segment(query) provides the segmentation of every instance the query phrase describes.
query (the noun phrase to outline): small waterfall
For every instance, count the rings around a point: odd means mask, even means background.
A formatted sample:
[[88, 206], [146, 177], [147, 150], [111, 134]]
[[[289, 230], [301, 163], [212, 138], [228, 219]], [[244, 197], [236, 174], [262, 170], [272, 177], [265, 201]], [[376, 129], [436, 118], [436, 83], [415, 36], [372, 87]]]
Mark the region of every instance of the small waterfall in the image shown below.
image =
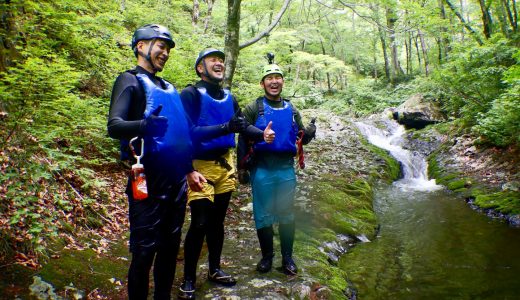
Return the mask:
[[371, 144], [388, 151], [395, 159], [401, 163], [403, 173], [404, 177], [393, 184], [403, 189], [408, 189], [428, 191], [440, 189], [441, 187], [435, 183], [434, 179], [428, 181], [427, 170], [427, 163], [423, 155], [416, 151], [410, 151], [402, 148], [403, 140], [403, 135], [405, 132], [405, 128], [394, 121], [384, 121], [387, 128], [383, 130], [362, 122], [355, 122], [356, 125]]

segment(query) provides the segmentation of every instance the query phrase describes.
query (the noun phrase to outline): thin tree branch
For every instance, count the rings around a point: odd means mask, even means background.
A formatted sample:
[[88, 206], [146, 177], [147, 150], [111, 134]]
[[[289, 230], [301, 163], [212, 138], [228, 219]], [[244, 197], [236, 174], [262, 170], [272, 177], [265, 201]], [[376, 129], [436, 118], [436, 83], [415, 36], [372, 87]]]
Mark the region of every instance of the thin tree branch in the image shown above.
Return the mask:
[[444, 0], [446, 3], [459, 19], [465, 28], [470, 31], [479, 45], [481, 46], [484, 44], [483, 43], [479, 35], [465, 20], [461, 13], [457, 11], [456, 7], [448, 0]]
[[269, 26], [269, 27], [250, 40], [240, 45], [239, 46], [239, 50], [241, 50], [257, 42], [269, 34], [279, 22], [285, 12], [289, 6], [291, 0], [285, 0], [283, 5], [275, 19]]

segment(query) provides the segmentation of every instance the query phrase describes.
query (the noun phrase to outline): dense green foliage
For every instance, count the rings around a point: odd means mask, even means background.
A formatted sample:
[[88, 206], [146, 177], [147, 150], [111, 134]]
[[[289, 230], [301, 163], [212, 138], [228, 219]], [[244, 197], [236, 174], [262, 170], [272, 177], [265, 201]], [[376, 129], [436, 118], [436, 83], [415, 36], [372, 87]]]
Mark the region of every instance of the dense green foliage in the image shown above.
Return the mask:
[[[96, 226], [90, 217], [93, 213], [102, 216], [106, 213], [96, 209], [96, 204], [108, 201], [110, 196], [100, 172], [117, 165], [117, 143], [106, 136], [106, 121], [112, 82], [119, 73], [134, 66], [135, 59], [129, 45], [133, 30], [142, 24], [159, 23], [169, 27], [177, 44], [162, 75], [180, 88], [197, 80], [192, 65], [199, 50], [208, 46], [224, 48], [227, 1], [216, 1], [212, 13], [207, 12], [207, 3], [201, 2], [199, 23], [192, 25], [193, 0], [161, 1], [75, 1], [61, 0], [31, 1], [13, 0], [0, 3], [2, 45], [0, 49], [0, 127], [1, 195], [0, 212], [7, 221], [0, 224], [0, 253], [10, 250], [44, 251], [45, 240], [78, 225]], [[259, 74], [266, 52], [276, 52], [276, 61], [284, 68], [286, 81], [284, 94], [302, 108], [318, 107], [341, 113], [358, 116], [380, 111], [389, 106], [396, 106], [412, 94], [422, 93], [441, 104], [446, 114], [481, 136], [482, 143], [504, 146], [520, 146], [520, 60], [518, 33], [495, 22], [493, 35], [480, 46], [475, 39], [464, 36], [464, 30], [453, 13], [448, 10], [443, 18], [436, 1], [355, 1], [348, 7], [344, 1], [318, 1], [293, 1], [281, 22], [269, 36], [241, 51], [232, 88], [242, 105], [260, 95]], [[241, 39], [247, 41], [268, 25], [282, 0], [255, 0], [242, 2]], [[477, 1], [471, 1], [466, 12], [478, 21], [479, 11]], [[393, 67], [389, 62], [391, 46], [400, 54], [395, 58], [407, 62]], [[384, 15], [391, 11], [400, 12], [395, 20]], [[385, 60], [381, 41], [385, 41], [389, 57]], [[419, 48], [421, 36], [430, 50]]]

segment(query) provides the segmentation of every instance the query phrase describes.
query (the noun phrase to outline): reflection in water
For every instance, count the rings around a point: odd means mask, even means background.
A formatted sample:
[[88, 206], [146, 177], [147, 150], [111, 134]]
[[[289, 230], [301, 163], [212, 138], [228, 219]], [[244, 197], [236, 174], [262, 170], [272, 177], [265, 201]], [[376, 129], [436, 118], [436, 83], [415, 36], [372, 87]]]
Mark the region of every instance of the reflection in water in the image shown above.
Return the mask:
[[[504, 222], [493, 220], [470, 209], [463, 200], [440, 188], [426, 178], [407, 178], [405, 173], [405, 178], [393, 185], [376, 188], [374, 205], [381, 227], [378, 238], [371, 242], [358, 245], [340, 259], [340, 264], [357, 290], [359, 299], [520, 299], [520, 258], [518, 254], [520, 247], [520, 230], [508, 227]], [[406, 160], [403, 160], [403, 170], [407, 168]], [[384, 135], [395, 139], [392, 134]], [[366, 133], [358, 123], [362, 132]]]
[[504, 222], [493, 220], [470, 209], [464, 202], [445, 191], [438, 191], [429, 193], [405, 191], [395, 186], [377, 189], [374, 203], [381, 227], [378, 238], [371, 242], [359, 245], [352, 249], [350, 253], [342, 257], [341, 264], [358, 291], [359, 299], [520, 299], [520, 258], [518, 254], [520, 247], [520, 230], [508, 227]]

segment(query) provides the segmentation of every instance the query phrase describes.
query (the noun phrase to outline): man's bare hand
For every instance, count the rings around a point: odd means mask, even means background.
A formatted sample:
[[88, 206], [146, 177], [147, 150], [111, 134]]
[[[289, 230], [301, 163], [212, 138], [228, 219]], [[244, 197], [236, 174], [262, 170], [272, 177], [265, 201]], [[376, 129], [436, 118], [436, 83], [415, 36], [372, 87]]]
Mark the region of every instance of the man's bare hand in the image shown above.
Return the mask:
[[207, 181], [203, 175], [197, 171], [193, 171], [187, 175], [187, 181], [189, 188], [193, 191], [198, 192], [202, 191], [204, 183], [208, 182]]
[[267, 144], [273, 143], [273, 142], [275, 138], [275, 132], [271, 129], [272, 127], [272, 121], [270, 121], [265, 129], [263, 134], [264, 140]]

